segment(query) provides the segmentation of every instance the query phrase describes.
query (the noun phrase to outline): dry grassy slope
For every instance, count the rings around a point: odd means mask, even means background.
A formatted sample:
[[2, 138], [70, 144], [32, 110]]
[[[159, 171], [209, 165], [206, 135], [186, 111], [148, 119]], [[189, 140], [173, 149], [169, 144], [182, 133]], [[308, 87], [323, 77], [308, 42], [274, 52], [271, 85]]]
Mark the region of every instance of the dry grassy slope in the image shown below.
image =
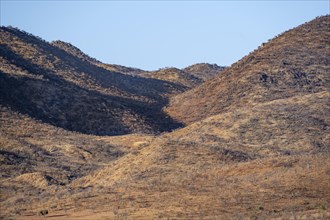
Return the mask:
[[283, 155], [290, 155], [321, 152], [330, 153], [330, 119], [329, 115], [330, 109], [330, 93], [325, 91], [317, 93], [291, 97], [284, 99], [279, 99], [264, 103], [257, 104], [250, 108], [240, 108], [233, 111], [216, 115], [190, 125], [169, 134], [170, 138], [180, 142], [189, 142], [211, 146], [220, 144], [229, 149], [241, 151], [254, 157], [265, 157]]
[[218, 64], [199, 63], [187, 67], [183, 69], [186, 73], [187, 72], [204, 81], [209, 80], [214, 77], [216, 76], [226, 68], [224, 67], [216, 65]]
[[136, 146], [132, 144], [132, 141], [142, 143], [148, 140], [152, 140], [153, 136], [128, 135], [125, 137], [103, 137], [70, 132], [60, 128], [30, 118], [30, 116], [19, 113], [5, 107], [0, 107], [0, 189], [1, 193], [0, 198], [0, 219], [3, 217], [13, 214], [19, 209], [24, 209], [29, 210], [31, 205], [37, 205], [49, 200], [56, 193], [70, 192], [70, 188], [69, 184], [74, 180], [87, 175], [93, 171], [109, 164], [132, 151]]
[[[29, 219], [26, 215], [34, 215], [40, 209], [47, 208], [51, 210], [52, 215], [82, 219], [123, 218], [127, 217], [133, 219], [176, 218], [188, 219], [199, 218], [240, 219], [244, 217], [250, 219], [285, 219], [289, 216], [295, 218], [316, 219], [330, 217], [330, 192], [329, 183], [330, 179], [329, 140], [329, 92], [319, 92], [319, 93], [293, 97], [259, 104], [250, 109], [243, 108], [231, 113], [219, 114], [170, 133], [156, 137], [140, 136], [102, 137], [102, 141], [120, 145], [126, 149], [124, 154], [112, 161], [105, 163], [97, 169], [91, 170], [85, 175], [70, 182], [66, 186], [47, 191], [48, 195], [29, 206], [22, 201], [16, 208], [21, 217]], [[26, 182], [26, 175], [36, 180], [30, 183], [31, 187], [39, 184], [37, 189], [45, 189], [45, 180], [37, 173], [33, 172], [14, 178], [16, 188]], [[5, 201], [7, 210], [14, 210], [14, 201]], [[13, 181], [9, 179], [1, 184], [7, 188]], [[32, 193], [31, 198], [39, 198]]]
[[[0, 145], [1, 147], [0, 218], [9, 219], [38, 219], [37, 212], [42, 209], [48, 209], [52, 219], [233, 219], [330, 219], [330, 179], [329, 140], [330, 132], [329, 103], [329, 91], [326, 82], [321, 80], [319, 86], [313, 81], [309, 82], [310, 87], [283, 87], [282, 93], [287, 92], [286, 96], [262, 100], [251, 102], [250, 106], [242, 106], [234, 102], [235, 110], [221, 112], [181, 129], [158, 136], [130, 135], [113, 137], [86, 135], [67, 131], [36, 120], [7, 108], [1, 107]], [[321, 65], [322, 60], [316, 61], [315, 70], [318, 78], [327, 77], [324, 72], [328, 70], [328, 64]], [[314, 20], [310, 25], [315, 29], [317, 25]], [[321, 27], [324, 17], [317, 21]], [[268, 91], [276, 91], [269, 84]], [[317, 40], [321, 48], [323, 41]], [[262, 86], [255, 86], [257, 92]], [[251, 85], [242, 83], [242, 87]]]
[[167, 98], [170, 94], [174, 94], [184, 90], [183, 86], [154, 79], [135, 77], [109, 71], [83, 59], [83, 53], [77, 49], [70, 47], [66, 48], [67, 52], [27, 33], [11, 28], [1, 27], [0, 66], [0, 99], [1, 105], [8, 106], [19, 112], [26, 113], [35, 118], [43, 121], [69, 130], [92, 134], [107, 135], [135, 133], [147, 133], [168, 131], [181, 125], [174, 121], [162, 112], [162, 108], [167, 102]]
[[[71, 183], [72, 187], [86, 187], [108, 189], [112, 189], [105, 198], [100, 199], [98, 207], [112, 216], [117, 211], [135, 218], [175, 217], [190, 218], [201, 214], [207, 218], [218, 217], [239, 219], [243, 216], [253, 218], [260, 217], [313, 216], [329, 215], [330, 201], [329, 179], [330, 174], [329, 147], [330, 134], [329, 101], [330, 94], [326, 92], [293, 97], [259, 104], [250, 109], [242, 108], [230, 113], [220, 114], [143, 143], [137, 142], [137, 148], [109, 165]], [[120, 209], [113, 208], [119, 202], [114, 198], [116, 194], [121, 196]], [[147, 208], [142, 206], [147, 204]], [[107, 205], [111, 207], [109, 211]]]
[[[159, 162], [155, 159], [151, 164], [149, 160], [143, 163], [143, 156], [150, 156], [142, 152], [141, 158], [122, 158], [122, 162], [131, 161], [125, 167], [115, 165], [112, 169], [98, 173], [90, 183], [82, 181], [72, 186], [74, 194], [62, 193], [63, 196], [56, 200], [50, 200], [41, 205], [35, 205], [31, 210], [36, 210], [54, 205], [53, 214], [64, 213], [63, 208], [72, 207], [67, 216], [79, 216], [83, 219], [121, 218], [138, 219], [173, 218], [178, 219], [209, 219], [213, 218], [220, 219], [282, 219], [293, 218], [320, 219], [329, 217], [329, 200], [330, 196], [329, 187], [329, 161], [327, 156], [319, 155], [286, 156], [269, 158], [237, 163], [217, 163], [197, 162], [196, 165], [185, 166], [184, 162]], [[182, 146], [177, 153], [179, 158], [183, 154], [193, 155], [195, 149], [187, 149]], [[198, 158], [208, 159], [208, 155], [203, 152]], [[23, 216], [30, 212], [22, 212]], [[108, 177], [106, 182], [102, 177]], [[84, 191], [78, 189], [90, 189]], [[79, 213], [85, 211], [83, 215]]]
[[187, 124], [198, 121], [212, 115], [233, 110], [238, 107], [251, 107], [255, 103], [260, 103], [283, 98], [329, 90], [330, 86], [329, 71], [330, 73], [330, 16], [323, 16], [284, 33], [270, 41], [222, 72], [219, 76], [193, 89], [172, 98], [166, 112], [175, 118]]
[[0, 125], [1, 174], [2, 178], [11, 178], [24, 173], [33, 173], [38, 172], [51, 173], [62, 176], [65, 180], [60, 181], [66, 183], [70, 180], [83, 176], [91, 170], [89, 169], [95, 169], [104, 164], [123, 155], [129, 151], [129, 148], [115, 143], [111, 143], [99, 136], [87, 135], [69, 131], [32, 119], [27, 115], [15, 112], [5, 107], [0, 107]]

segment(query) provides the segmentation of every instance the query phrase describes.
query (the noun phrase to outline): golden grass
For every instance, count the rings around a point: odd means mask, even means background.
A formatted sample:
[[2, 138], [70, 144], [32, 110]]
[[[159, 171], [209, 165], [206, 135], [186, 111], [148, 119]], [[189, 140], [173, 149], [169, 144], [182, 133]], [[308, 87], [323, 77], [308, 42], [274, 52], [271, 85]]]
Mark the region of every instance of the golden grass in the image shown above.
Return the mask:
[[[157, 135], [143, 134], [146, 125], [155, 130], [160, 118], [152, 122], [137, 113], [137, 109], [132, 107], [130, 112], [119, 105], [120, 112], [114, 111], [110, 114], [122, 114], [121, 123], [140, 133], [120, 136], [100, 136], [84, 134], [63, 129], [32, 117], [29, 113], [5, 106], [0, 106], [0, 219], [43, 219], [37, 212], [47, 209], [49, 213], [47, 218], [58, 219], [252, 219], [330, 219], [330, 213], [330, 131], [328, 76], [329, 68], [327, 55], [329, 47], [324, 40], [330, 33], [324, 31], [329, 25], [329, 15], [306, 24], [283, 34], [223, 72], [218, 78], [175, 98], [167, 112], [190, 124], [184, 128]], [[16, 53], [21, 53], [36, 64], [43, 62], [43, 69], [51, 69], [62, 61], [47, 62], [53, 55], [36, 57], [40, 51], [28, 44], [21, 43], [27, 39], [11, 36]], [[132, 95], [129, 88], [113, 84], [119, 90], [101, 88], [97, 83], [99, 79], [88, 71], [81, 74], [82, 78], [65, 75], [74, 84], [79, 85], [87, 80], [90, 84], [84, 85], [86, 90], [97, 90], [101, 93], [114, 95], [124, 89], [122, 96]], [[83, 92], [84, 102], [77, 103], [74, 113], [88, 103], [102, 109], [108, 105], [93, 99], [87, 99]], [[1, 60], [3, 68], [18, 79], [26, 72]], [[129, 100], [158, 99], [160, 96], [146, 95], [142, 91]], [[81, 59], [90, 59], [69, 45], [69, 50]], [[28, 38], [44, 49], [49, 47], [48, 43], [43, 43], [33, 38]], [[38, 77], [28, 85], [38, 89], [41, 85]], [[37, 95], [30, 98], [36, 106], [43, 105]], [[88, 117], [97, 113], [89, 111], [85, 116], [90, 124], [97, 123]], [[181, 73], [175, 70], [170, 79], [179, 79]], [[58, 120], [66, 119], [65, 114], [55, 115]], [[77, 58], [68, 56], [72, 62], [78, 62]], [[173, 90], [165, 90], [169, 93], [159, 95], [166, 97]], [[53, 91], [56, 87], [47, 88], [46, 92]], [[64, 69], [77, 67], [64, 65]], [[8, 32], [1, 40], [8, 38]], [[117, 124], [108, 124], [116, 128]]]

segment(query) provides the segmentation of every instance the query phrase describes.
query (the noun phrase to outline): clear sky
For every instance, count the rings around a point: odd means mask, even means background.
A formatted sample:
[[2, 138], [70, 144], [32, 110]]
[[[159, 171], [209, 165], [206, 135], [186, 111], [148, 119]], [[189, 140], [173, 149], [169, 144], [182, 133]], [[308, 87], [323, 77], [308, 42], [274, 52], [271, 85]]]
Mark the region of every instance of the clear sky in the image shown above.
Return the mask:
[[201, 62], [216, 63], [220, 65], [230, 65], [259, 46], [263, 42], [286, 30], [294, 27], [321, 15], [329, 14], [329, 0], [319, 1], [315, 0], [307, 1], [156, 1], [57, 1], [1, 0], [1, 25], [12, 25], [38, 36], [48, 41], [59, 39], [71, 43], [79, 48], [84, 52], [104, 62], [152, 70], [168, 66], [182, 68], [195, 63]]

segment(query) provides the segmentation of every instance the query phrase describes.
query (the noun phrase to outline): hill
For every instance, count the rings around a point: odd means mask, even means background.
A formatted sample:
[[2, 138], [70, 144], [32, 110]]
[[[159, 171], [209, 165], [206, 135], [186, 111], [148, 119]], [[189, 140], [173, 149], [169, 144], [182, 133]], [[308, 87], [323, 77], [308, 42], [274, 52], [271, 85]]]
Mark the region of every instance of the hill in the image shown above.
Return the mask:
[[9, 107], [19, 112], [28, 114], [34, 118], [69, 130], [92, 134], [109, 135], [132, 133], [149, 133], [166, 131], [176, 128], [181, 125], [164, 114], [161, 110], [166, 103], [169, 96], [184, 91], [184, 86], [159, 80], [126, 75], [104, 69], [99, 62], [82, 53], [79, 49], [59, 41], [50, 44], [32, 35], [14, 28], [1, 27], [0, 49], [1, 53], [0, 84], [0, 101], [1, 105]]
[[[205, 218], [235, 219], [250, 218], [285, 219], [288, 215], [293, 218], [320, 219], [329, 217], [329, 204], [330, 192], [328, 187], [329, 177], [329, 119], [328, 92], [313, 94], [261, 104], [252, 109], [239, 108], [236, 112], [217, 115], [175, 131], [159, 136], [132, 135], [128, 136], [104, 137], [76, 134], [37, 123], [32, 125], [30, 120], [21, 115], [13, 119], [17, 124], [19, 129], [5, 127], [1, 130], [4, 146], [13, 141], [4, 154], [5, 164], [0, 167], [5, 170], [1, 184], [2, 192], [1, 212], [16, 219], [35, 219], [39, 210], [48, 209], [51, 217], [58, 219], [73, 218], [77, 219], [128, 218], [139, 219], [168, 218], [180, 218], [184, 219]], [[10, 117], [4, 115], [1, 122], [6, 122]]]
[[232, 111], [237, 108], [243, 107], [250, 108], [255, 104], [300, 95], [329, 90], [329, 67], [330, 47], [329, 40], [330, 36], [329, 29], [329, 16], [324, 16], [281, 34], [237, 62], [225, 70], [219, 75], [211, 81], [209, 81], [200, 86], [172, 98], [166, 112], [174, 118], [186, 124], [198, 121], [207, 117], [221, 113]]
[[[36, 48], [25, 44], [19, 47], [15, 44], [8, 49], [1, 45], [1, 63], [0, 154], [0, 217], [4, 219], [44, 219], [36, 214], [42, 210], [49, 210], [48, 217], [54, 219], [330, 219], [330, 173], [329, 60], [329, 16], [324, 16], [285, 32], [216, 76], [183, 94], [175, 96], [178, 91], [188, 89], [181, 84], [151, 78], [144, 78], [112, 72], [94, 64], [92, 60], [64, 52], [68, 57], [58, 62], [73, 68], [78, 68], [72, 63], [66, 63], [70, 56], [79, 65], [83, 63], [98, 72], [83, 72], [94, 80], [94, 74], [113, 74], [111, 79], [95, 86], [85, 85], [84, 81], [68, 74], [78, 74], [60, 67], [52, 72], [37, 71], [37, 65], [26, 65], [26, 59], [33, 63], [40, 58], [25, 48]], [[99, 96], [122, 107], [117, 114], [128, 111], [127, 105], [146, 118], [154, 117], [155, 121], [149, 122], [151, 133], [147, 128], [138, 134], [107, 136], [81, 133], [62, 128], [45, 120], [31, 116], [34, 111], [43, 111], [28, 106], [40, 106], [46, 99], [55, 112], [64, 110], [56, 107], [65, 97], [56, 98], [58, 86], [60, 90], [67, 89], [64, 95], [73, 96], [72, 101], [80, 100], [80, 109], [89, 101], [98, 107]], [[159, 134], [157, 125], [165, 120], [158, 115], [149, 116], [143, 112], [153, 103], [158, 108], [165, 106], [168, 98], [172, 99], [171, 105], [165, 110], [188, 126]], [[105, 89], [108, 84], [117, 85], [120, 91], [131, 91], [131, 96]], [[143, 91], [136, 91], [133, 79], [147, 82]], [[29, 56], [23, 60], [16, 56], [9, 56], [11, 50], [25, 51], [21, 56]], [[131, 125], [140, 129], [146, 122], [131, 120]], [[43, 87], [36, 95], [26, 88]], [[169, 69], [175, 75], [188, 73], [183, 70]], [[160, 92], [154, 83], [158, 85], [172, 85]], [[51, 68], [51, 63], [40, 62], [44, 69]], [[72, 123], [83, 120], [84, 115], [79, 115]], [[39, 79], [50, 83], [40, 86]], [[144, 106], [144, 110], [136, 111], [138, 105]], [[84, 99], [80, 98], [82, 86]], [[84, 123], [92, 122], [89, 117]], [[70, 80], [71, 84], [61, 82]], [[11, 83], [18, 79], [19, 83]], [[127, 84], [121, 82], [126, 79]]]

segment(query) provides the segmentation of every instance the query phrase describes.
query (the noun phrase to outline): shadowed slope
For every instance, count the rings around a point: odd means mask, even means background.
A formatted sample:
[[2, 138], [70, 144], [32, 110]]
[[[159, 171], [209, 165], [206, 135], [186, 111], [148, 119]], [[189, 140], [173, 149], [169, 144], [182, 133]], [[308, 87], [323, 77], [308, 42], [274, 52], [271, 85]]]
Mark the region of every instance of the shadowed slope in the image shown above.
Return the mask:
[[17, 111], [29, 114], [33, 117], [66, 129], [86, 133], [104, 135], [108, 135], [132, 133], [154, 133], [171, 130], [181, 125], [162, 113], [162, 108], [167, 102], [168, 96], [185, 90], [182, 86], [172, 83], [151, 79], [130, 76], [106, 70], [98, 66], [94, 65], [92, 61], [86, 61], [88, 57], [79, 50], [69, 53], [33, 36], [16, 29], [1, 27], [0, 66], [0, 97], [1, 105], [9, 106]]

